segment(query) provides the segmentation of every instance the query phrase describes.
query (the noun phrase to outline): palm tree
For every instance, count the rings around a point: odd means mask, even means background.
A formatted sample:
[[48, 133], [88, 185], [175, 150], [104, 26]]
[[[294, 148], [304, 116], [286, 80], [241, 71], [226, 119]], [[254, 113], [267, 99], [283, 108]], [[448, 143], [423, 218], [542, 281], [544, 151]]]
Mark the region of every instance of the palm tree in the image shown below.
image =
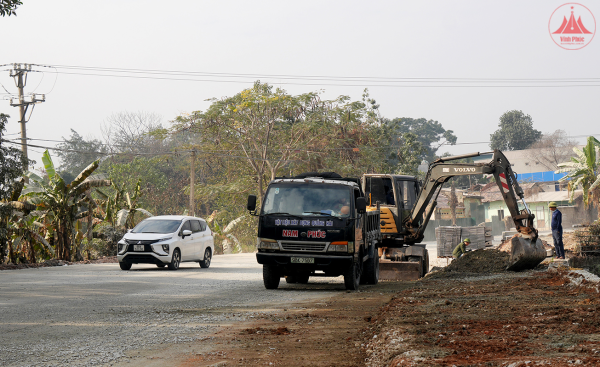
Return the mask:
[[575, 147], [573, 150], [577, 155], [577, 157], [572, 157], [570, 162], [562, 163], [558, 164], [559, 169], [554, 173], [568, 173], [558, 181], [565, 181], [569, 180], [568, 185], [568, 189], [570, 193], [570, 201], [574, 200], [574, 192], [580, 185], [583, 190], [583, 199], [586, 209], [591, 202], [597, 207], [600, 196], [600, 191], [598, 186], [600, 183], [600, 166], [597, 157], [600, 145], [600, 141], [592, 136], [588, 137], [586, 146], [581, 150]]
[[23, 191], [24, 196], [31, 198], [31, 203], [35, 204], [40, 214], [39, 221], [51, 223], [56, 237], [56, 252], [59, 259], [70, 261], [72, 253], [71, 248], [74, 223], [79, 219], [86, 217], [96, 204], [90, 195], [85, 192], [95, 187], [107, 186], [111, 185], [111, 180], [92, 180], [88, 179], [99, 166], [98, 160], [92, 163], [81, 172], [71, 183], [67, 184], [56, 171], [47, 149], [41, 158], [50, 181], [47, 182], [32, 172], [27, 172], [30, 182]]

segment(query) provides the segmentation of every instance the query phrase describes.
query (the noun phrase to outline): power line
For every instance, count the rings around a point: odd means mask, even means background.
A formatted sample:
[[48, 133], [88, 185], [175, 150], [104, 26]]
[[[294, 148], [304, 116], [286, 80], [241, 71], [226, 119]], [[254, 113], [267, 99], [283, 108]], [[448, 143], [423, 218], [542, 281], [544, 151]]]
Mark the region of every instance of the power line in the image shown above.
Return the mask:
[[234, 77], [245, 77], [254, 78], [259, 77], [282, 78], [298, 79], [319, 80], [360, 80], [364, 79], [372, 81], [438, 81], [442, 80], [447, 81], [470, 81], [474, 82], [489, 81], [499, 82], [504, 81], [596, 81], [600, 81], [600, 78], [444, 78], [422, 77], [377, 77], [355, 76], [336, 76], [314, 75], [267, 74], [220, 73], [212, 72], [180, 71], [148, 69], [94, 67], [61, 65], [42, 65], [36, 64], [37, 66], [44, 67], [104, 71], [110, 71], [136, 73], [162, 74], [215, 76]]
[[[409, 78], [389, 77], [306, 75], [225, 73], [190, 71], [145, 69], [97, 67], [90, 66], [54, 65], [33, 64], [39, 67], [54, 68], [56, 73], [77, 75], [145, 79], [225, 83], [247, 83], [261, 78], [272, 79], [279, 79], [278, 84], [317, 86], [321, 85], [336, 86], [381, 87], [410, 88], [521, 88], [596, 87], [600, 86], [600, 78], [460, 78], [447, 78], [413, 77]], [[311, 83], [319, 80], [320, 83]], [[287, 80], [282, 82], [281, 78]]]

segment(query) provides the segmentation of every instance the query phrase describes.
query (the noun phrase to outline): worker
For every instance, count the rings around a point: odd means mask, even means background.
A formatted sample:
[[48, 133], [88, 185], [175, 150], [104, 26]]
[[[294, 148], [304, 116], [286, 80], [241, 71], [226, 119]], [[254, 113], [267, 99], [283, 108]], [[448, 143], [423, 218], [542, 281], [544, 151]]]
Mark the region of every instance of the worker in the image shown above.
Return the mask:
[[339, 214], [341, 216], [345, 217], [349, 216], [350, 212], [349, 199], [346, 197], [341, 197], [343, 198], [338, 198], [334, 204], [333, 205], [333, 210], [329, 210], [327, 211], [331, 213], [329, 214], [335, 213]]
[[563, 230], [562, 225], [562, 214], [557, 208], [556, 202], [549, 202], [549, 208], [552, 213], [551, 225], [552, 235], [554, 243], [556, 255], [556, 259], [564, 259], [565, 257], [563, 240], [562, 239]]
[[452, 256], [456, 259], [460, 258], [466, 251], [466, 247], [470, 245], [471, 242], [469, 238], [465, 238], [461, 243], [457, 245], [453, 251]]

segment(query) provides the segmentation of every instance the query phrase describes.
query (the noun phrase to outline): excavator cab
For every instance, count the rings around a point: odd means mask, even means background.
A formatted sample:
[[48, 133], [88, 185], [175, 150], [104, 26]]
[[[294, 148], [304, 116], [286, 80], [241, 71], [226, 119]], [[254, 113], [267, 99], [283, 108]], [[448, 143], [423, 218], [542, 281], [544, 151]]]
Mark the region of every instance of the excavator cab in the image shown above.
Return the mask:
[[417, 280], [428, 272], [429, 262], [427, 250], [424, 245], [405, 243], [405, 237], [409, 234], [403, 223], [409, 217], [418, 197], [420, 186], [418, 180], [413, 176], [385, 174], [364, 174], [362, 182], [367, 201], [367, 211], [380, 211], [380, 225], [382, 238], [378, 252], [380, 259], [380, 280]]
[[365, 174], [363, 177], [363, 187], [367, 201], [367, 211], [374, 211], [379, 209], [381, 214], [381, 231], [383, 236], [382, 247], [402, 247], [403, 243], [403, 235], [406, 231], [402, 224], [405, 218], [409, 217], [418, 196], [419, 190], [419, 182], [414, 176], [383, 174]]

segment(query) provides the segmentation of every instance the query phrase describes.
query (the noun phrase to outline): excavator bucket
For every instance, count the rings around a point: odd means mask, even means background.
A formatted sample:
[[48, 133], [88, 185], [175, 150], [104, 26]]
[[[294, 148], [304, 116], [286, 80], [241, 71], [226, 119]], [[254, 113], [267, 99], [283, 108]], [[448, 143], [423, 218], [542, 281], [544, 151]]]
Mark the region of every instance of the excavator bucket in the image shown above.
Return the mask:
[[418, 280], [422, 275], [422, 270], [420, 262], [400, 261], [380, 260], [379, 265], [379, 280], [389, 280], [393, 281], [400, 280], [404, 280], [408, 281], [413, 280]]
[[518, 271], [530, 269], [534, 269], [538, 265], [546, 258], [546, 251], [539, 237], [534, 243], [531, 238], [516, 236], [511, 239], [512, 248], [510, 254], [510, 261], [507, 270]]

